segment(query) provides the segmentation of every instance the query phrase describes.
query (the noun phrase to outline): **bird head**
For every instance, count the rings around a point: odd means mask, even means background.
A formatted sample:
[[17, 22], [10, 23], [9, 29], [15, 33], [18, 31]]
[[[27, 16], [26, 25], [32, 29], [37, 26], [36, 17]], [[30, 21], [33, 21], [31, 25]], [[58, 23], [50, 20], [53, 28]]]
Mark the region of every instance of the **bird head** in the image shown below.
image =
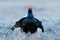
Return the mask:
[[28, 9], [28, 13], [32, 13], [32, 7], [29, 7]]
[[28, 13], [27, 18], [31, 19], [35, 17], [33, 16], [32, 11], [32, 7], [29, 7], [28, 9]]

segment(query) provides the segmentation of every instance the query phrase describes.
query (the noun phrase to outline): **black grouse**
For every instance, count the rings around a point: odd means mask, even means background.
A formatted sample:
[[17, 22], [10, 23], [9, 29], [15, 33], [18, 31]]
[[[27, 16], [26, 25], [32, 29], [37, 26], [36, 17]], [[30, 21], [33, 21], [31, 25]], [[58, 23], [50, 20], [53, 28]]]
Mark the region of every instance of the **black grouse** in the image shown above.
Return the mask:
[[37, 28], [41, 28], [43, 33], [44, 31], [44, 29], [42, 25], [42, 22], [35, 18], [32, 13], [32, 8], [30, 8], [28, 9], [28, 13], [27, 17], [25, 17], [16, 22], [16, 24], [10, 29], [13, 30], [18, 27], [20, 27], [23, 31], [23, 32], [27, 33], [30, 32], [31, 34], [36, 32], [37, 30]]

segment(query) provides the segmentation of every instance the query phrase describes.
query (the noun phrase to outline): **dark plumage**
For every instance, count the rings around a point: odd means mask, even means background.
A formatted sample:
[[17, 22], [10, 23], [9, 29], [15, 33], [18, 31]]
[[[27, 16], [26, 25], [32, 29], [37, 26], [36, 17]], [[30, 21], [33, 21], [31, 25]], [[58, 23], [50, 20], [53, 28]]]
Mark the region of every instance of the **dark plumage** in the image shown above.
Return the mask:
[[42, 32], [44, 32], [43, 25], [42, 27], [42, 22], [35, 18], [32, 13], [32, 8], [30, 8], [28, 9], [28, 13], [27, 17], [25, 17], [16, 22], [16, 24], [10, 29], [13, 30], [18, 27], [19, 27], [24, 31], [22, 32], [29, 33], [27, 32], [34, 33], [37, 31], [37, 28], [41, 28], [42, 30]]

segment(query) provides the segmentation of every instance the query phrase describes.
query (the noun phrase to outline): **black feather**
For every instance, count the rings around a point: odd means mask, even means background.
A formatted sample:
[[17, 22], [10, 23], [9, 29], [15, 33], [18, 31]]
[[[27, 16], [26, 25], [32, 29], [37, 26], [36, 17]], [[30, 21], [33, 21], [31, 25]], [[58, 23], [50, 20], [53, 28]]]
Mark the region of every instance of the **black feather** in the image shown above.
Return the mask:
[[22, 32], [29, 33], [27, 32], [34, 33], [37, 31], [37, 28], [41, 28], [43, 33], [44, 31], [44, 29], [42, 25], [42, 22], [35, 18], [34, 17], [32, 13], [32, 10], [28, 10], [28, 16], [23, 18], [16, 22], [16, 23], [11, 29], [13, 30], [18, 27], [19, 27], [24, 31]]

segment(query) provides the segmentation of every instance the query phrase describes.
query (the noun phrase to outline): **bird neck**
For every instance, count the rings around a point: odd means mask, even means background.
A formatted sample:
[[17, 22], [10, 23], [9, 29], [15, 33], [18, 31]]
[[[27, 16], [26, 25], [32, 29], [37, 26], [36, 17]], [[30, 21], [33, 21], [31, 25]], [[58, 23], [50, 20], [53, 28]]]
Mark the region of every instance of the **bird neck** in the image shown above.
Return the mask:
[[33, 14], [31, 13], [33, 12], [29, 12], [27, 16], [27, 18], [31, 18], [30, 19], [34, 18]]

